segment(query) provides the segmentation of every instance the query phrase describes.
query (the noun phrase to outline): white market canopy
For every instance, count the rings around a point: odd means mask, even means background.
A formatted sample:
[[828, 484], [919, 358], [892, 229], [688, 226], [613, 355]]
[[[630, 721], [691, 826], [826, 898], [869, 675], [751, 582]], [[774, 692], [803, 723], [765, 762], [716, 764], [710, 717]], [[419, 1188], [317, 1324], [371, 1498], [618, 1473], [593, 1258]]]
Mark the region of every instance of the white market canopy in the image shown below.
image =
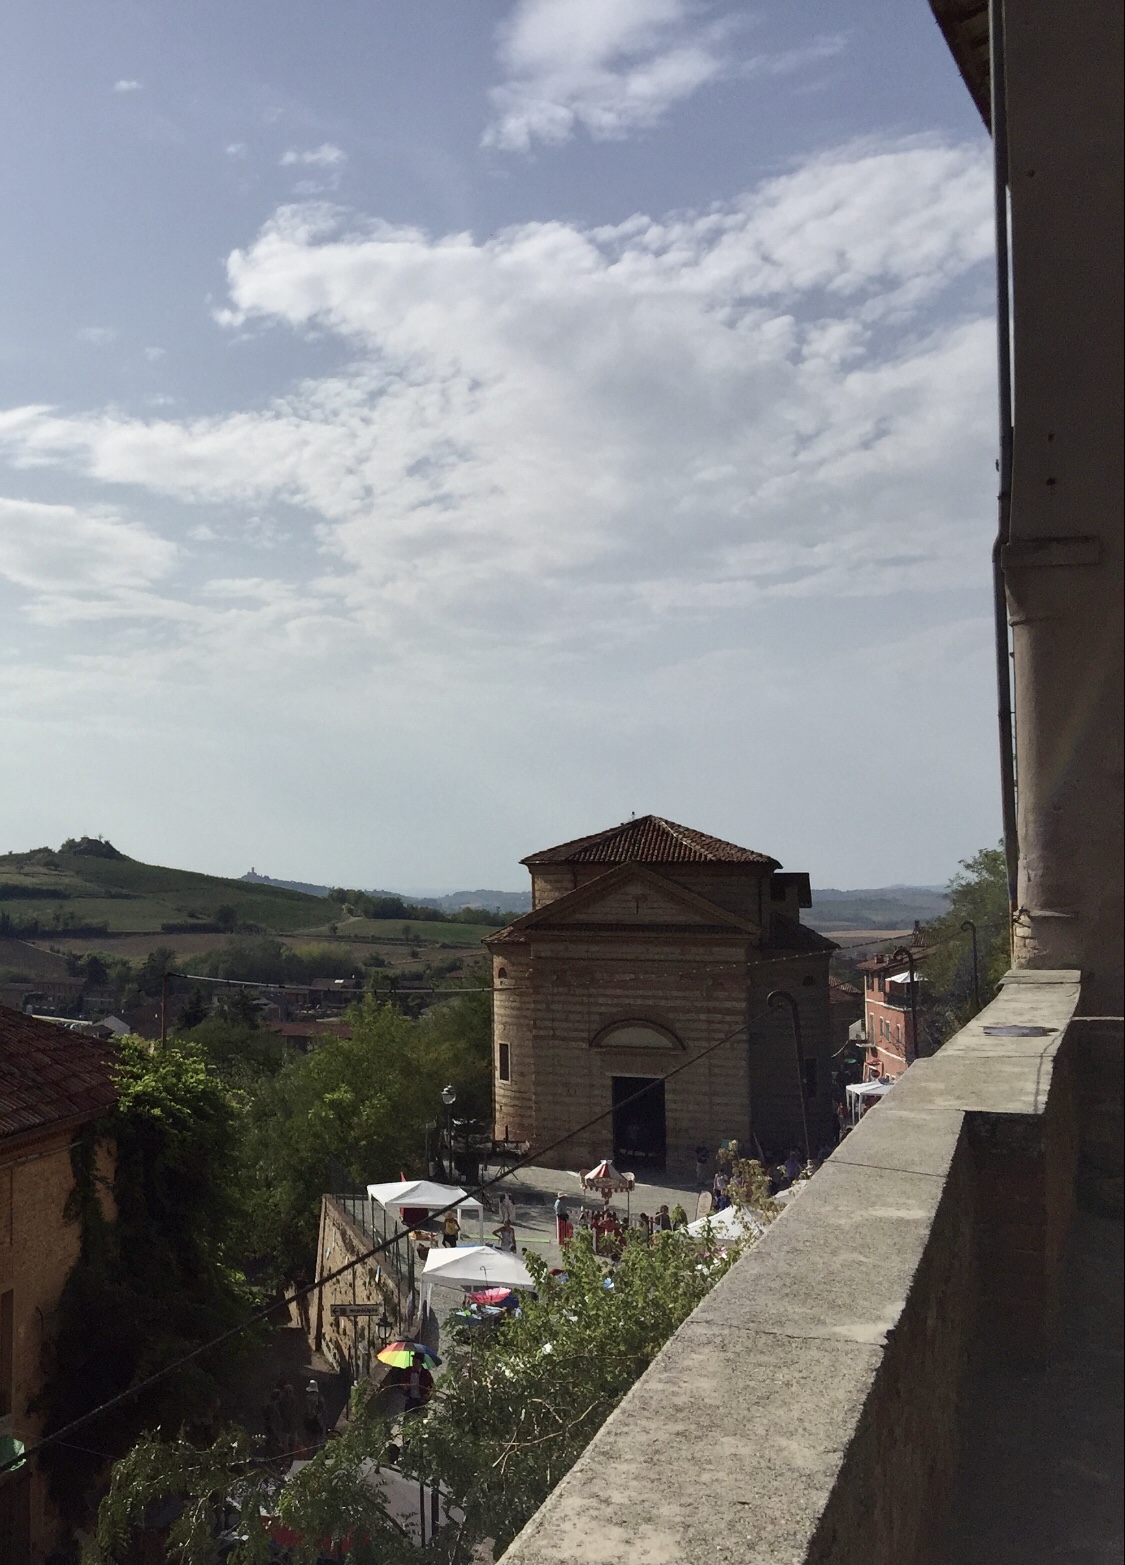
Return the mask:
[[729, 1206], [718, 1212], [713, 1212], [688, 1224], [686, 1232], [693, 1237], [702, 1237], [707, 1229], [718, 1239], [740, 1239], [759, 1236], [765, 1231], [765, 1225], [757, 1215], [748, 1210]]
[[891, 1089], [893, 1082], [885, 1079], [855, 1084], [848, 1084], [845, 1089], [849, 1097], [865, 1099], [882, 1097]]
[[453, 1286], [484, 1287], [533, 1288], [535, 1283], [520, 1256], [484, 1245], [444, 1249], [435, 1248], [427, 1255], [422, 1277], [424, 1284], [439, 1282]]
[[431, 1212], [444, 1210], [455, 1204], [459, 1216], [475, 1216], [483, 1238], [483, 1207], [480, 1201], [467, 1195], [462, 1187], [450, 1186], [426, 1180], [416, 1180], [371, 1185], [367, 1187], [369, 1198], [386, 1209], [396, 1207], [402, 1212], [406, 1210]]

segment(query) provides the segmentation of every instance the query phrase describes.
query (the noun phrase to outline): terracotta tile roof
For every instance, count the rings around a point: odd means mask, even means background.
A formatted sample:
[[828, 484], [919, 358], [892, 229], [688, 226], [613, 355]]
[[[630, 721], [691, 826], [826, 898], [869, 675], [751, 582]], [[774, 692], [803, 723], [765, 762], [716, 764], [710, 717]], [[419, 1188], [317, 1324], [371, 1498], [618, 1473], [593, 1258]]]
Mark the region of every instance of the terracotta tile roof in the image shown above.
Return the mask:
[[55, 1123], [93, 1118], [111, 1108], [117, 1096], [111, 1077], [112, 1052], [103, 1042], [56, 1024], [40, 1021], [9, 1008], [0, 1007], [0, 1140], [51, 1126]]
[[681, 862], [757, 864], [779, 869], [779, 862], [769, 856], [736, 845], [654, 815], [647, 815], [630, 820], [608, 830], [532, 854], [520, 861], [526, 865], [593, 863], [615, 864], [633, 861], [652, 864]]

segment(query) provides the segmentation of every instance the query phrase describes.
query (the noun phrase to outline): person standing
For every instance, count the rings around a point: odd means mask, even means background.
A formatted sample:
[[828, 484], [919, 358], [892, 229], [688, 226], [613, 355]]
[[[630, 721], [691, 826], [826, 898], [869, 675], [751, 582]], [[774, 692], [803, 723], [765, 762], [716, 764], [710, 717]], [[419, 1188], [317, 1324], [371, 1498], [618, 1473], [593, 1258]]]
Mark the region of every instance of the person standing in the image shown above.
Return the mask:
[[666, 1232], [671, 1230], [672, 1226], [672, 1220], [669, 1213], [669, 1208], [667, 1204], [662, 1204], [658, 1209], [658, 1211], [654, 1219], [653, 1226], [656, 1232]]
[[515, 1204], [509, 1191], [505, 1189], [502, 1193], [499, 1200], [499, 1214], [502, 1224], [515, 1225]]
[[506, 1222], [501, 1224], [499, 1228], [493, 1231], [499, 1242], [498, 1246], [501, 1251], [515, 1254], [517, 1249], [515, 1228], [512, 1224]]
[[569, 1210], [563, 1192], [558, 1192], [553, 1208], [556, 1221], [556, 1242], [560, 1246], [572, 1236], [572, 1227], [569, 1216]]
[[695, 1148], [695, 1181], [697, 1194], [703, 1192], [707, 1185], [707, 1167], [709, 1160], [709, 1152], [706, 1146], [700, 1145]]
[[462, 1230], [455, 1211], [451, 1209], [445, 1215], [443, 1221], [443, 1237], [442, 1241], [443, 1247], [456, 1247]]
[[673, 1208], [671, 1214], [672, 1229], [677, 1229], [686, 1228], [688, 1223], [687, 1212], [681, 1203], [677, 1202]]

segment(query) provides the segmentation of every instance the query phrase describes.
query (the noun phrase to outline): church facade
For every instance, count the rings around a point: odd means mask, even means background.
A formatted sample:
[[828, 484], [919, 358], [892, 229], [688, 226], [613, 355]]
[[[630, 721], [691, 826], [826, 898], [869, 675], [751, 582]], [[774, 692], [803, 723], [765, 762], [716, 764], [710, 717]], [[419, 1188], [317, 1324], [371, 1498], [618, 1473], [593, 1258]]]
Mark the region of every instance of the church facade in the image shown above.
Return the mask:
[[[800, 909], [811, 904], [808, 875], [783, 872], [777, 859], [648, 815], [524, 858], [532, 877], [532, 911], [489, 937], [494, 993], [494, 1097], [496, 1137], [528, 1142], [546, 1166], [587, 1167], [606, 1155], [637, 1174], [690, 1174], [698, 1145], [713, 1151], [725, 1139], [774, 1157], [804, 1146], [805, 1128], [814, 1151], [828, 1138], [832, 1124], [832, 1053], [828, 969], [833, 943], [800, 924]], [[765, 1004], [776, 989], [792, 994], [801, 1027], [799, 1053], [788, 1007]]]

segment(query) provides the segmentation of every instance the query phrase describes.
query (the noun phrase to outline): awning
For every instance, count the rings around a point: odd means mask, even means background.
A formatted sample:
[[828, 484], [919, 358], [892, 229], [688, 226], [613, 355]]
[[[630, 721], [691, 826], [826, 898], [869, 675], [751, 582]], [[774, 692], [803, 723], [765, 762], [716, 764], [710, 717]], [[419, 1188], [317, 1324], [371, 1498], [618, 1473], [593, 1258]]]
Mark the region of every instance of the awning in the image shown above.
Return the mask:
[[859, 1098], [877, 1098], [886, 1094], [893, 1087], [893, 1082], [885, 1080], [878, 1080], [869, 1082], [846, 1085], [846, 1092], [850, 1097]]
[[427, 1255], [422, 1277], [424, 1283], [441, 1283], [457, 1286], [480, 1288], [487, 1287], [532, 1288], [534, 1282], [522, 1259], [517, 1255], [487, 1246], [468, 1246], [448, 1249], [434, 1248]]
[[765, 1230], [765, 1224], [754, 1212], [731, 1205], [718, 1212], [713, 1212], [688, 1224], [686, 1232], [693, 1237], [702, 1237], [708, 1226], [714, 1236], [721, 1239], [741, 1239], [760, 1236]]
[[480, 1202], [466, 1194], [463, 1188], [424, 1180], [372, 1184], [367, 1187], [368, 1197], [385, 1208], [395, 1207], [431, 1211], [441, 1210], [455, 1203], [458, 1209], [480, 1214], [483, 1210]]

